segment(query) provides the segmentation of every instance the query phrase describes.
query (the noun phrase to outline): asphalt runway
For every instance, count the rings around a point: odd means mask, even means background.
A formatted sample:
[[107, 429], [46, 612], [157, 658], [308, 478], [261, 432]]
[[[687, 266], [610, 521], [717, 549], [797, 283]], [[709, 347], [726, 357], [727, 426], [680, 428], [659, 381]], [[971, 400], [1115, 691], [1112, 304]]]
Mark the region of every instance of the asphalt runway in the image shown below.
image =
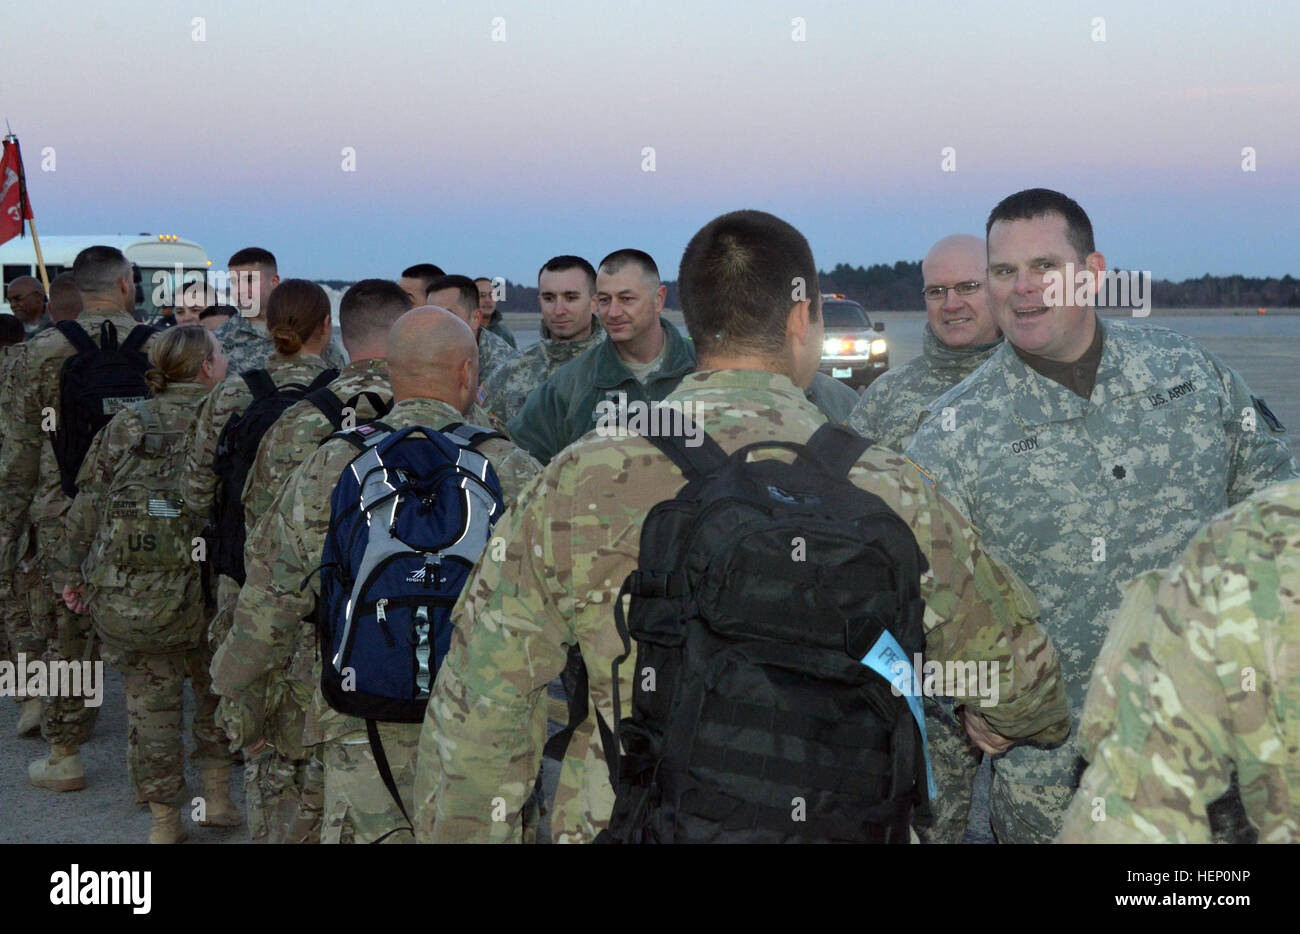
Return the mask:
[[[59, 794], [31, 788], [26, 777], [27, 761], [45, 755], [46, 745], [38, 739], [16, 739], [17, 705], [7, 698], [0, 701], [0, 843], [74, 843], [145, 842], [151, 824], [147, 807], [134, 806], [125, 766], [126, 728], [122, 678], [106, 666], [104, 701], [94, 736], [81, 752], [87, 776], [87, 788], [79, 792]], [[1154, 316], [1145, 323], [1174, 328], [1200, 340], [1211, 351], [1243, 375], [1255, 393], [1265, 398], [1283, 423], [1294, 429], [1300, 424], [1300, 315], [1271, 314], [1259, 317], [1253, 314]], [[914, 358], [920, 351], [924, 317], [920, 311], [882, 314], [893, 366]], [[192, 824], [185, 820], [191, 843], [233, 843], [247, 840], [245, 828], [203, 829]], [[987, 830], [987, 767], [977, 794], [968, 842], [992, 842]], [[538, 316], [508, 314], [507, 319], [523, 347], [536, 341]], [[197, 772], [187, 767], [187, 777], [192, 795], [202, 789]], [[243, 805], [242, 783], [238, 776], [234, 784], [235, 800]], [[1292, 437], [1293, 448], [1300, 452], [1300, 429]], [[187, 698], [186, 717], [192, 708], [192, 699]], [[668, 315], [680, 325], [680, 315]]]

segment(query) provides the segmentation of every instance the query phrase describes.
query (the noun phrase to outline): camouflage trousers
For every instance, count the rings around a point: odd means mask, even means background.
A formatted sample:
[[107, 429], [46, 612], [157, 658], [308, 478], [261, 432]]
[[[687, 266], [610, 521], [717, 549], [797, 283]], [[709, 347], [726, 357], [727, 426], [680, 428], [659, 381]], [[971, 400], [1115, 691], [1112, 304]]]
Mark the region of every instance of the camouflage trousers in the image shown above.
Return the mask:
[[[50, 578], [43, 565], [38, 565], [28, 592], [30, 617], [35, 636], [43, 645], [42, 659], [49, 665], [57, 662], [80, 661], [100, 662], [99, 638], [94, 633], [91, 615], [76, 614], [67, 609], [61, 598], [55, 595]], [[89, 740], [100, 708], [88, 705], [84, 695], [71, 693], [67, 695], [47, 696], [42, 703], [42, 736], [49, 745], [78, 746]]]
[[3, 636], [0, 640], [0, 656], [16, 662], [20, 654], [29, 659], [40, 659], [43, 653], [43, 643], [37, 631], [31, 612], [31, 589], [38, 584], [39, 574], [36, 568], [29, 566], [24, 570], [24, 562], [14, 572], [12, 596], [4, 601], [0, 608], [4, 615]]
[[321, 842], [324, 798], [324, 774], [322, 762], [314, 756], [303, 759], [294, 759], [269, 746], [245, 764], [245, 797], [250, 838], [254, 843], [286, 844], [316, 844]]
[[[382, 779], [372, 751], [364, 733], [351, 733], [343, 738], [329, 741], [323, 747], [325, 774], [325, 811], [321, 842], [326, 843], [411, 843], [415, 841], [407, 822]], [[384, 752], [407, 814], [412, 814], [416, 760], [421, 724], [379, 723], [378, 728]]]
[[106, 644], [102, 650], [106, 661], [123, 674], [125, 682], [127, 725], [127, 771], [140, 799], [158, 804], [183, 805], [184, 782], [183, 695], [185, 680], [189, 679], [196, 700], [190, 728], [196, 744], [189, 761], [199, 770], [229, 768], [235, 759], [228, 749], [225, 736], [214, 718], [218, 698], [212, 692], [209, 671], [211, 653], [204, 645], [185, 652], [154, 655], [118, 649]]
[[983, 753], [970, 741], [963, 725], [953, 720], [953, 715], [941, 713], [939, 703], [930, 697], [924, 700], [926, 734], [932, 773], [937, 793], [929, 805], [934, 819], [923, 826], [917, 821], [913, 826], [921, 842], [929, 844], [956, 844], [961, 843], [969, 822], [975, 784]]

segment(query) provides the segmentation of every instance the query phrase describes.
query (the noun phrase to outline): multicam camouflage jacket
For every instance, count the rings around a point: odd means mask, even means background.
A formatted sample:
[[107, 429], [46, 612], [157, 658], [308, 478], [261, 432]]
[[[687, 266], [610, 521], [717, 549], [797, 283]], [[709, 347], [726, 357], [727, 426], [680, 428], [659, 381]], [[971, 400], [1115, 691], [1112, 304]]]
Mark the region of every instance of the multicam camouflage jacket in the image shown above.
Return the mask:
[[1209, 523], [1166, 573], [1155, 572], [1134, 580], [1102, 649], [1092, 679], [1080, 729], [1082, 753], [1090, 763], [1064, 822], [1061, 842], [1212, 842], [1206, 807], [1227, 791], [1233, 771], [1237, 773], [1245, 811], [1258, 829], [1260, 842], [1293, 843], [1300, 841], [1300, 481], [1274, 486]]
[[[62, 490], [59, 471], [50, 439], [60, 409], [59, 390], [62, 365], [76, 351], [60, 331], [52, 328], [41, 332], [24, 344], [10, 365], [9, 376], [0, 402], [5, 432], [0, 452], [0, 501], [6, 505], [0, 512], [0, 577], [11, 574], [19, 557], [17, 552], [20, 539], [33, 527], [43, 553], [45, 540], [54, 541], [72, 501]], [[77, 320], [94, 342], [98, 343], [102, 322], [112, 322], [120, 344], [138, 323], [124, 311], [98, 308], [84, 311]], [[151, 336], [144, 346], [146, 351], [156, 337]]]
[[[234, 702], [223, 706], [223, 721], [244, 746], [265, 735], [265, 696], [249, 688], [292, 656], [302, 621], [312, 614], [319, 591], [318, 570], [330, 519], [332, 489], [346, 466], [356, 455], [356, 449], [344, 439], [332, 439], [316, 449], [284, 483], [272, 505], [249, 532], [245, 554], [247, 579], [238, 599], [231, 631], [213, 658], [213, 691]], [[479, 446], [497, 472], [508, 509], [541, 467], [523, 451], [503, 439], [492, 439]], [[364, 729], [364, 722], [329, 709], [319, 691], [319, 659], [313, 655], [314, 673], [301, 681], [314, 687], [312, 715], [303, 726], [303, 746], [312, 745]], [[429, 399], [410, 399], [398, 403], [382, 421], [395, 429], [412, 424], [441, 428], [467, 418], [447, 403]]]
[[[335, 428], [326, 415], [310, 401], [301, 401], [288, 408], [264, 435], [243, 491], [246, 527], [250, 531], [270, 511], [285, 481]], [[303, 621], [288, 653], [269, 668], [264, 678], [247, 686], [245, 694], [261, 694], [264, 712], [264, 735], [268, 742], [283, 754], [296, 759], [305, 758], [307, 718], [312, 704], [314, 685], [312, 678], [316, 642], [313, 624]], [[391, 392], [386, 358], [367, 358], [347, 364], [329, 387], [346, 407], [350, 403], [355, 424], [362, 424], [380, 414], [372, 405], [374, 399], [391, 406]], [[253, 539], [250, 535], [246, 548], [246, 564], [257, 558], [247, 553]], [[221, 701], [228, 708], [231, 702]]]
[[57, 587], [85, 585], [84, 595], [102, 639], [121, 649], [163, 653], [188, 649], [199, 645], [207, 620], [200, 591], [199, 566], [194, 556], [194, 542], [202, 523], [185, 511], [180, 501], [179, 483], [185, 433], [208, 389], [195, 383], [171, 383], [161, 394], [123, 409], [95, 437], [78, 475], [78, 492], [66, 516], [64, 529], [47, 557], [51, 580]]
[[912, 436], [923, 412], [929, 404], [967, 377], [995, 352], [1002, 340], [960, 348], [952, 348], [940, 342], [927, 324], [924, 332], [922, 356], [880, 375], [863, 393], [849, 417], [848, 424], [864, 436], [883, 446], [902, 451]]
[[[1298, 475], [1285, 430], [1239, 376], [1190, 339], [1173, 331], [1102, 319], [1103, 347], [1093, 392], [1088, 400], [1030, 369], [1007, 342], [976, 372], [930, 405], [931, 415], [917, 431], [905, 453], [981, 531], [988, 549], [1025, 579], [1041, 603], [1043, 622], [1057, 647], [1074, 717], [1081, 712], [1090, 673], [1126, 583], [1138, 573], [1169, 565], [1208, 518], [1268, 485]], [[1055, 749], [1014, 748], [997, 763], [1001, 778], [1036, 785], [1076, 785], [1080, 768], [1076, 741]]]
[[[569, 646], [579, 645], [588, 671], [591, 706], [609, 723], [613, 717], [611, 662], [624, 651], [611, 611], [625, 577], [637, 567], [640, 529], [649, 510], [683, 486], [683, 474], [646, 439], [603, 437], [592, 434], [566, 449], [521, 495], [521, 502], [497, 528], [505, 547], [484, 555], [454, 610], [455, 627], [450, 652], [439, 673], [420, 740], [415, 792], [417, 840], [442, 842], [519, 840], [524, 806], [533, 785], [545, 738], [545, 688], [565, 667]], [[850, 475], [854, 483], [882, 497], [909, 525], [932, 566], [922, 579], [929, 658], [996, 663], [998, 673], [998, 702], [980, 708], [990, 724], [1006, 737], [1059, 742], [1068, 729], [1068, 712], [1055, 651], [1036, 619], [1037, 607], [1029, 590], [984, 551], [976, 532], [901, 456], [874, 446], [863, 454]], [[668, 401], [691, 406], [696, 420], [727, 452], [760, 440], [805, 442], [826, 418], [787, 377], [762, 371], [724, 370], [688, 374]], [[556, 842], [590, 842], [607, 822], [614, 799], [599, 738], [591, 716], [576, 731], [563, 764], [552, 822]], [[619, 670], [619, 690], [624, 698], [632, 696], [633, 664]], [[505, 820], [494, 820], [494, 802], [504, 802]], [[767, 456], [792, 457], [791, 452], [774, 450]]]
[[557, 369], [603, 341], [606, 335], [596, 315], [592, 315], [592, 332], [587, 338], [565, 341], [552, 338], [543, 323], [538, 342], [500, 365], [490, 380], [481, 380], [486, 396], [486, 407], [501, 423], [506, 424], [518, 413], [531, 391], [543, 383]]

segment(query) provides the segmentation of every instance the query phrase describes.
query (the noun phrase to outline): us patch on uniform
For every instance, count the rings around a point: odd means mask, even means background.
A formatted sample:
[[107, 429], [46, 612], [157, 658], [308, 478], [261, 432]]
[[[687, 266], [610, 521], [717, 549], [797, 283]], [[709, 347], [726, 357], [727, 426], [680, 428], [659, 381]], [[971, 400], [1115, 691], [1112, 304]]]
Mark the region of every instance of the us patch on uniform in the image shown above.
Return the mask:
[[1261, 397], [1252, 395], [1251, 397], [1253, 405], [1270, 429], [1275, 432], [1285, 432], [1286, 430], [1278, 418], [1269, 408], [1265, 402]]
[[148, 513], [149, 517], [177, 518], [181, 516], [183, 504], [177, 501], [160, 498], [149, 498], [148, 503]]

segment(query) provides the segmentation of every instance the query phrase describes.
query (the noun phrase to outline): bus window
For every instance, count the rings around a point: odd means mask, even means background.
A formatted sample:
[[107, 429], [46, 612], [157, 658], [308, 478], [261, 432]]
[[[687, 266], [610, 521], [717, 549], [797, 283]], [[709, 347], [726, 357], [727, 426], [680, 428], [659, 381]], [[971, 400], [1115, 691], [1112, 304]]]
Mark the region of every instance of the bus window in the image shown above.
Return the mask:
[[7, 264], [3, 266], [3, 282], [6, 287], [14, 280], [23, 276], [28, 276], [33, 274], [32, 266], [26, 265], [11, 265]]

